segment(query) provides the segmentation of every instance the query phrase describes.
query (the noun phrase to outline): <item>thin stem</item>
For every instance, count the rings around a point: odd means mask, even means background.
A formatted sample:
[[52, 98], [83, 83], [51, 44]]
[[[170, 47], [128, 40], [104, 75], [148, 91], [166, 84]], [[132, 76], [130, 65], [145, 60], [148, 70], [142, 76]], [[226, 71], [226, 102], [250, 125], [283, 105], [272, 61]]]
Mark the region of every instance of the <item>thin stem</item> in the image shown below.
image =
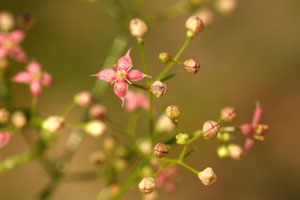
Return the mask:
[[179, 161], [182, 161], [185, 155], [188, 148], [188, 144], [186, 144], [183, 149], [179, 157]]
[[199, 171], [195, 169], [187, 164], [181, 161], [179, 161], [178, 164], [184, 167], [197, 175], [199, 174]]
[[31, 107], [31, 117], [33, 117], [36, 113], [37, 100], [38, 99], [34, 97], [32, 98]]
[[137, 123], [139, 116], [140, 110], [137, 110], [133, 111], [130, 115], [127, 131], [134, 145], [136, 138], [135, 132]]
[[75, 105], [75, 101], [72, 99], [65, 107], [61, 113], [62, 118], [63, 117], [66, 117], [69, 112], [73, 109]]
[[203, 135], [202, 131], [199, 131], [195, 133], [197, 134], [193, 135], [195, 136], [191, 138], [188, 142], [188, 144], [190, 144], [196, 140]]
[[131, 85], [140, 89], [147, 91], [149, 91], [149, 87], [141, 85], [135, 83], [131, 83]]
[[160, 73], [156, 79], [157, 80], [159, 80], [166, 75], [171, 68], [172, 68], [175, 63], [179, 58], [184, 51], [185, 49], [188, 45], [192, 39], [192, 37], [187, 37], [186, 41], [185, 42], [176, 55], [173, 60], [173, 62], [169, 63], [164, 70]]

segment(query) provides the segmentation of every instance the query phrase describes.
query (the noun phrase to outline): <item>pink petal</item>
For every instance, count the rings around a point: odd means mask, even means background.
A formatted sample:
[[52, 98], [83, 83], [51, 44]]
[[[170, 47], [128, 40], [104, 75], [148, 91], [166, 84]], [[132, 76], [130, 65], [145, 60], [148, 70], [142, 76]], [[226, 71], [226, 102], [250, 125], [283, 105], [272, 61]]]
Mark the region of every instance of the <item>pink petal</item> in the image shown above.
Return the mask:
[[253, 132], [253, 129], [252, 124], [248, 123], [244, 123], [246, 124], [242, 124], [240, 127], [241, 132], [247, 136], [251, 136]]
[[117, 69], [118, 71], [123, 70], [128, 71], [132, 66], [132, 61], [130, 55], [130, 53], [131, 49], [129, 49], [126, 54], [125, 56], [121, 57], [118, 61], [118, 67]]
[[15, 82], [20, 83], [26, 83], [28, 84], [31, 80], [31, 74], [28, 72], [20, 72], [14, 76], [12, 80]]
[[46, 72], [42, 74], [42, 84], [46, 86], [48, 86], [52, 85], [52, 77], [48, 72], [47, 74]]
[[7, 49], [3, 47], [0, 46], [0, 60], [6, 57], [7, 53]]
[[30, 88], [31, 92], [36, 99], [40, 94], [42, 91], [42, 86], [40, 82], [38, 81], [33, 81], [32, 83], [31, 81]]
[[9, 39], [10, 39], [14, 42], [18, 44], [22, 41], [23, 41], [24, 37], [25, 37], [25, 33], [23, 31], [19, 30], [16, 30], [10, 33], [12, 34], [9, 35]]
[[128, 91], [126, 97], [126, 109], [128, 112], [132, 112], [133, 111], [137, 108], [138, 108], [139, 104], [139, 100], [134, 92], [130, 91]]
[[128, 90], [128, 83], [124, 80], [120, 80], [122, 81], [117, 81], [114, 86], [114, 92], [122, 101], [122, 106], [124, 105], [124, 101]]
[[247, 138], [244, 145], [244, 152], [247, 153], [253, 146], [255, 142], [256, 141], [252, 138]]
[[259, 102], [256, 103], [256, 108], [253, 116], [252, 125], [255, 129], [259, 123], [260, 123], [262, 115], [262, 110]]
[[5, 44], [7, 40], [7, 39], [6, 35], [5, 35], [1, 33], [0, 34], [0, 43], [1, 45], [5, 45]]
[[99, 72], [99, 73], [94, 76], [96, 76], [100, 79], [107, 82], [111, 82], [115, 81], [117, 76], [117, 72], [112, 69], [105, 69]]
[[9, 133], [4, 132], [0, 132], [0, 148], [2, 148], [6, 145], [7, 145], [11, 138], [11, 134]]
[[14, 59], [19, 62], [26, 62], [27, 60], [27, 56], [23, 49], [19, 46], [17, 46], [13, 47], [13, 48], [9, 50], [9, 55]]
[[174, 194], [176, 190], [176, 186], [175, 182], [169, 181], [166, 183], [165, 184], [165, 188], [166, 192], [170, 194]]
[[41, 71], [42, 68], [40, 64], [36, 61], [31, 61], [27, 67], [28, 71], [32, 73], [36, 73]]
[[137, 81], [141, 80], [146, 77], [149, 76], [145, 74], [138, 70], [132, 70], [128, 72], [127, 75], [127, 79], [130, 81]]

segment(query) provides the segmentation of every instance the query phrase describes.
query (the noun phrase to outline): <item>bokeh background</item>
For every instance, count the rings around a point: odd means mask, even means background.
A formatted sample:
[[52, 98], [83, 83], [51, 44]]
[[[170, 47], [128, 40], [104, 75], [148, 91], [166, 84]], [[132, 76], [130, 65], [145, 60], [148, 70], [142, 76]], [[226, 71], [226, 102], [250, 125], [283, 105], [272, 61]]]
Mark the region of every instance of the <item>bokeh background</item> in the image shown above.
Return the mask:
[[[260, 100], [264, 112], [263, 121], [269, 124], [270, 130], [264, 143], [257, 142], [254, 149], [240, 161], [228, 159], [222, 160], [216, 156], [216, 142], [197, 141], [197, 151], [186, 160], [199, 170], [209, 166], [213, 167], [218, 176], [218, 181], [210, 187], [204, 187], [195, 175], [185, 170], [181, 170], [177, 193], [173, 196], [162, 194], [161, 199], [237, 199], [251, 200], [282, 199], [300, 199], [300, 168], [299, 149], [300, 133], [299, 129], [300, 111], [300, 42], [299, 38], [300, 32], [300, 0], [254, 0], [248, 1], [240, 0], [236, 12], [226, 17], [217, 15], [213, 24], [197, 37], [182, 55], [182, 60], [194, 57], [201, 62], [201, 70], [196, 76], [190, 76], [179, 65], [173, 68], [181, 74], [168, 82], [169, 92], [167, 96], [156, 102], [158, 114], [169, 104], [181, 105], [183, 114], [180, 124], [187, 133], [199, 129], [205, 120], [217, 118], [222, 107], [227, 105], [236, 107], [238, 114], [237, 125], [251, 120], [256, 100]], [[43, 67], [53, 74], [55, 84], [43, 92], [38, 107], [44, 115], [58, 114], [75, 93], [92, 87], [95, 79], [88, 76], [99, 71], [118, 29], [117, 24], [112, 21], [105, 8], [107, 1], [92, 3], [81, 0], [0, 0], [0, 10], [8, 10], [17, 15], [24, 10], [32, 13], [36, 19], [35, 25], [29, 32], [23, 46], [31, 57], [42, 63]], [[38, 162], [35, 161], [0, 176], [0, 200], [35, 200], [39, 193], [49, 182], [47, 175]], [[184, 41], [186, 32], [184, 24], [189, 14], [161, 23], [151, 30], [145, 39], [146, 55], [151, 74], [155, 76], [164, 67], [156, 57], [162, 50], [175, 54]], [[52, 200], [85, 200], [94, 199], [104, 184], [99, 180], [78, 182], [61, 182], [53, 196]], [[90, 153], [99, 148], [99, 141], [87, 137], [72, 162], [71, 170], [94, 169], [88, 159]], [[124, 119], [129, 115], [120, 107], [120, 102], [110, 87], [103, 101], [109, 109], [111, 118], [125, 126]], [[28, 147], [21, 136], [16, 135], [8, 146], [1, 150], [1, 158], [25, 151]], [[31, 101], [27, 86], [14, 85], [14, 103], [19, 106], [26, 106]], [[152, 0], [145, 3], [143, 14], [156, 13], [176, 1], [164, 1]], [[133, 48], [132, 55], [134, 64], [140, 68], [141, 62], [135, 40], [131, 39], [128, 46]], [[49, 153], [54, 156], [61, 155], [62, 147], [69, 133], [65, 132], [61, 136], [56, 148]], [[129, 191], [123, 199], [142, 199], [136, 189]], [[146, 115], [139, 121], [138, 130], [139, 135], [145, 134], [146, 119]], [[77, 108], [72, 115], [73, 120], [79, 119], [83, 111]]]

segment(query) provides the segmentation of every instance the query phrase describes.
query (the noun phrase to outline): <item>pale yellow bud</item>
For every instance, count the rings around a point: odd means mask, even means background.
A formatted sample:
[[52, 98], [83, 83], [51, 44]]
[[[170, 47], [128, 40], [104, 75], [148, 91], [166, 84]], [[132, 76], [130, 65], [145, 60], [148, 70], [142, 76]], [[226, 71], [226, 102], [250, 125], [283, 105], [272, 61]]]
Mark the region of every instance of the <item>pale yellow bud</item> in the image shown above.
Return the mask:
[[198, 176], [202, 183], [207, 186], [212, 184], [213, 183], [217, 180], [217, 177], [212, 169], [213, 168], [208, 167], [207, 168], [200, 172], [199, 172]]
[[91, 121], [86, 124], [84, 129], [86, 132], [87, 133], [91, 135], [91, 136], [98, 137], [102, 135], [106, 132], [107, 128], [105, 124], [103, 122], [96, 120], [92, 121]]

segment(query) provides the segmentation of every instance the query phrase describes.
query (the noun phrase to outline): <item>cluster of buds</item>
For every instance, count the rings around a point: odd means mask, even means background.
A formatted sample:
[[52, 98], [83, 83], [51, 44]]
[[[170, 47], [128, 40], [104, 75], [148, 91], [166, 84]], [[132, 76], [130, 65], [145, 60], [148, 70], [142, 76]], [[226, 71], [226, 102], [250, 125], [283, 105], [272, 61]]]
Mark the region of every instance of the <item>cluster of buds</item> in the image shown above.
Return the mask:
[[160, 81], [155, 81], [151, 86], [151, 90], [155, 97], [159, 98], [166, 95], [168, 91], [166, 84]]

